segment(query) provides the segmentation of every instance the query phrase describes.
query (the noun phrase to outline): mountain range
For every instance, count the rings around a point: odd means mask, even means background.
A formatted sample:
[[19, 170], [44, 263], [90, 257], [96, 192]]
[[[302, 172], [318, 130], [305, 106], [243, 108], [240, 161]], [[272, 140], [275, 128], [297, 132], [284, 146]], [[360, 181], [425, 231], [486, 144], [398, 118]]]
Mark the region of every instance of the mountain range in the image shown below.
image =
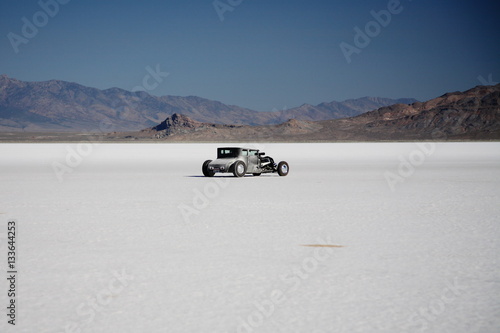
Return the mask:
[[175, 114], [156, 126], [136, 133], [110, 135], [109, 139], [118, 139], [123, 138], [167, 140], [174, 141], [254, 142], [259, 141], [365, 141], [452, 140], [500, 140], [500, 84], [493, 86], [479, 86], [464, 92], [449, 93], [425, 102], [417, 102], [410, 104], [395, 104], [353, 117], [341, 119], [314, 122], [292, 119], [278, 125], [257, 126], [227, 125], [204, 123], [193, 120], [183, 115]]
[[72, 132], [97, 130], [105, 125], [115, 131], [135, 131], [154, 126], [175, 114], [182, 114], [195, 121], [207, 123], [241, 125], [268, 125], [279, 124], [291, 119], [307, 121], [318, 121], [351, 117], [386, 106], [400, 103], [407, 104], [415, 103], [415, 99], [407, 98], [394, 100], [389, 98], [367, 97], [337, 102], [322, 103], [315, 106], [307, 104], [292, 109], [269, 112], [260, 112], [195, 96], [182, 97], [176, 96], [154, 96], [144, 92], [132, 92], [117, 88], [113, 88], [102, 90], [64, 81], [54, 80], [39, 82], [25, 82], [0, 74], [0, 131], [7, 132], [23, 131], [28, 132]]

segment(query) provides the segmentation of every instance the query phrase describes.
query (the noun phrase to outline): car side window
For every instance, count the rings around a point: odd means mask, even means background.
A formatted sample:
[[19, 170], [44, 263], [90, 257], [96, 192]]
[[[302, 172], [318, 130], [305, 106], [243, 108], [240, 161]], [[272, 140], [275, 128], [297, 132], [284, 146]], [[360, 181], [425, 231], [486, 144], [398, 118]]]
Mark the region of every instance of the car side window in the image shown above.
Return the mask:
[[248, 156], [248, 150], [242, 150], [242, 155], [244, 156]]
[[237, 152], [236, 150], [228, 149], [219, 149], [218, 158], [222, 158], [235, 157], [237, 156]]
[[250, 150], [249, 155], [252, 156], [257, 156], [258, 152], [257, 150]]

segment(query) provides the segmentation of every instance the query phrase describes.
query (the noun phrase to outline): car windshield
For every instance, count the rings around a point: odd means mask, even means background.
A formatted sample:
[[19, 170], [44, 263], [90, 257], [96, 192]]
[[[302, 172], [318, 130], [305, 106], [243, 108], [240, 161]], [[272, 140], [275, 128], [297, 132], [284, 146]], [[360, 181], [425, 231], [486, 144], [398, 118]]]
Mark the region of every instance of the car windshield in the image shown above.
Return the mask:
[[227, 158], [238, 157], [239, 151], [239, 149], [235, 148], [219, 148], [218, 151], [218, 158]]

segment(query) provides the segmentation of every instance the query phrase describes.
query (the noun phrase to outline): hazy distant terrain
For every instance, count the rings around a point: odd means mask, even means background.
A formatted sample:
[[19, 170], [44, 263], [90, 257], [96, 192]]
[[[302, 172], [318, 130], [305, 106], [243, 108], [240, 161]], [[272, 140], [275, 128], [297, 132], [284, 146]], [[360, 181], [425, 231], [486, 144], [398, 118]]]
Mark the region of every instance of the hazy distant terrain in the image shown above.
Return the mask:
[[315, 121], [349, 117], [397, 103], [414, 103], [415, 99], [393, 99], [373, 97], [367, 97], [339, 102], [324, 103], [314, 106], [305, 104], [296, 108], [271, 112], [259, 112], [244, 108], [194, 96], [183, 97], [175, 96], [153, 96], [143, 92], [130, 92], [122, 89], [114, 88], [103, 90], [87, 87], [74, 83], [55, 80], [40, 82], [23, 82], [1, 74], [0, 79], [0, 131], [56, 132], [95, 131], [102, 127], [116, 131], [130, 131], [139, 130], [156, 125], [175, 113], [183, 114], [197, 121], [222, 124], [256, 125], [277, 124], [292, 119]]
[[10, 79], [5, 75], [0, 77], [0, 140], [5, 142], [100, 141], [106, 142], [147, 141], [215, 142], [220, 141], [247, 142], [374, 141], [443, 140], [500, 140], [500, 84], [493, 86], [478, 86], [463, 92], [448, 93], [423, 103], [408, 99], [398, 100], [366, 97], [342, 102], [323, 103], [317, 106], [306, 105], [288, 110], [269, 112], [258, 112], [197, 97], [155, 97], [143, 92], [134, 93], [119, 89], [100, 90], [62, 81], [26, 82]]

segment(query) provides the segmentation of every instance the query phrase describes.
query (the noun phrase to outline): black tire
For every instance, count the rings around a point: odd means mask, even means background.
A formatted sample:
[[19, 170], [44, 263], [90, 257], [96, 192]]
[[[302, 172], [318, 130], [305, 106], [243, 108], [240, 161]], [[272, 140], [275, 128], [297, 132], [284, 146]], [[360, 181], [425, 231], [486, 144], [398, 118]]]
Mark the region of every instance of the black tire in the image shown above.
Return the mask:
[[212, 162], [212, 160], [208, 160], [203, 163], [202, 168], [203, 175], [207, 177], [213, 177], [215, 174], [216, 173], [208, 169], [208, 165]]
[[245, 175], [246, 171], [246, 167], [245, 163], [241, 161], [237, 161], [233, 166], [233, 173], [235, 177], [242, 177]]
[[287, 162], [283, 161], [281, 161], [278, 165], [277, 169], [279, 176], [287, 176], [289, 172], [289, 166]]
[[253, 173], [253, 176], [261, 176], [261, 173]]

